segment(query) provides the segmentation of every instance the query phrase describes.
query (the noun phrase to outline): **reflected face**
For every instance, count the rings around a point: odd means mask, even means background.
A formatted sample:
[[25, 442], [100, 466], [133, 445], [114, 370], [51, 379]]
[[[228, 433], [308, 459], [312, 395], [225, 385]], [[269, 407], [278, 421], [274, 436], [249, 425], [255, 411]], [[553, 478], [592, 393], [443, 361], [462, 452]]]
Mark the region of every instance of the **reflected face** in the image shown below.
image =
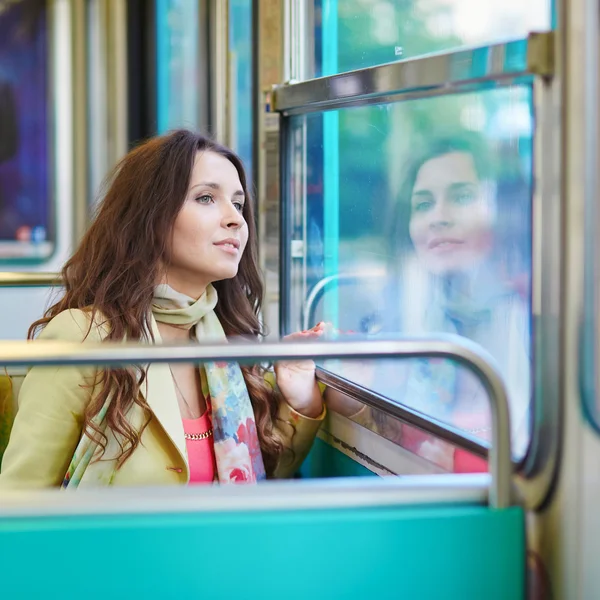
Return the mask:
[[417, 174], [411, 200], [410, 236], [418, 256], [429, 271], [436, 274], [443, 274], [468, 270], [483, 261], [489, 255], [493, 242], [494, 207], [489, 194], [484, 193], [484, 187], [478, 178], [473, 158], [470, 154], [463, 152], [453, 152], [432, 159], [424, 163]]
[[238, 271], [239, 264], [248, 240], [248, 228], [243, 215], [243, 208], [246, 200], [237, 170], [228, 159], [214, 152], [206, 151], [197, 153], [186, 198], [174, 224], [169, 266], [167, 272], [167, 279], [170, 285], [181, 291], [193, 289], [200, 295], [209, 283], [235, 277]]

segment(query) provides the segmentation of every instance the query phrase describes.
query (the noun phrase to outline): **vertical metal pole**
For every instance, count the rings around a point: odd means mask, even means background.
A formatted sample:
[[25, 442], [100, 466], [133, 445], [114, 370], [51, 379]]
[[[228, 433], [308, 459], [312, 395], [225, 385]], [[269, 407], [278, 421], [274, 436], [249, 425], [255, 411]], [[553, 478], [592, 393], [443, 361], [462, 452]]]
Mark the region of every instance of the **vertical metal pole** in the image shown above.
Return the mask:
[[124, 1], [92, 0], [87, 4], [88, 14], [86, 33], [88, 57], [87, 62], [88, 75], [85, 80], [88, 87], [87, 140], [86, 154], [89, 167], [89, 176], [87, 184], [87, 197], [93, 199], [107, 173], [128, 152], [128, 88], [127, 65], [127, 5]]
[[108, 103], [109, 125], [109, 169], [128, 152], [128, 89], [127, 66], [127, 3], [123, 1], [108, 1], [108, 18], [107, 45], [108, 55], [107, 59], [108, 69]]
[[106, 34], [107, 26], [106, 4], [104, 0], [90, 0], [87, 5], [87, 80], [89, 99], [87, 106], [88, 167], [89, 171], [87, 185], [87, 197], [92, 208], [102, 181], [109, 169], [108, 132], [108, 121], [107, 108], [108, 104], [107, 75], [107, 38]]
[[228, 125], [229, 119], [229, 62], [228, 58], [229, 50], [228, 21], [229, 7], [229, 0], [212, 0], [210, 6], [211, 63], [211, 114], [212, 128], [214, 136], [219, 142], [230, 145]]
[[294, 36], [293, 29], [293, 0], [283, 0], [283, 82], [290, 82], [294, 80], [293, 51]]
[[72, 0], [71, 6], [73, 39], [72, 46], [73, 92], [74, 147], [73, 214], [73, 245], [76, 246], [87, 229], [89, 212], [89, 203], [87, 181], [88, 164], [87, 157], [87, 129], [88, 118], [86, 113], [87, 109], [87, 87], [86, 57], [87, 53], [86, 42], [86, 10], [87, 4], [82, 0]]
[[52, 98], [53, 145], [54, 197], [57, 212], [56, 217], [56, 236], [57, 250], [65, 259], [72, 250], [74, 225], [73, 221], [74, 175], [74, 145], [73, 93], [72, 26], [72, 7], [69, 0], [54, 0], [49, 11], [51, 36], [51, 81], [50, 86]]

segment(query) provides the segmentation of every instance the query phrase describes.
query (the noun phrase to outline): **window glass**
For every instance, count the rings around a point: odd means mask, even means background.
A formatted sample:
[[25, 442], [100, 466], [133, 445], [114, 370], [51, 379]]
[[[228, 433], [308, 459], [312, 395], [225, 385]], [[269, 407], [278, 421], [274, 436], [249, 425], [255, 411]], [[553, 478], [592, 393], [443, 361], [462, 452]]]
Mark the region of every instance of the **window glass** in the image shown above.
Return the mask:
[[386, 63], [440, 51], [446, 51], [468, 46], [485, 45], [509, 39], [525, 38], [529, 32], [548, 30], [551, 26], [551, 0], [532, 0], [525, 2], [518, 0], [495, 1], [465, 0], [314, 0], [314, 25], [314, 76], [323, 76]]
[[[531, 90], [527, 84], [458, 95], [316, 113], [290, 118], [287, 190], [289, 255], [285, 283], [288, 287], [285, 324], [288, 331], [309, 328], [319, 321], [330, 322], [334, 332], [354, 332], [369, 336], [387, 337], [400, 334], [451, 333], [479, 343], [495, 360], [508, 386], [516, 454], [522, 454], [528, 442], [531, 387], [531, 186], [532, 140]], [[381, 364], [362, 374], [337, 362], [328, 367], [432, 417], [483, 435], [490, 428], [486, 395], [472, 376], [461, 373], [448, 361], [417, 360], [408, 365]]]
[[230, 130], [231, 146], [242, 158], [249, 178], [252, 173], [252, 55], [252, 0], [230, 0], [229, 7], [229, 52], [231, 85], [230, 104], [231, 123]]
[[48, 78], [49, 74], [47, 17], [45, 3], [29, 0], [17, 3], [0, 4], [0, 263], [27, 260], [39, 261], [50, 257], [54, 247], [54, 207], [51, 197], [49, 148], [50, 144]]

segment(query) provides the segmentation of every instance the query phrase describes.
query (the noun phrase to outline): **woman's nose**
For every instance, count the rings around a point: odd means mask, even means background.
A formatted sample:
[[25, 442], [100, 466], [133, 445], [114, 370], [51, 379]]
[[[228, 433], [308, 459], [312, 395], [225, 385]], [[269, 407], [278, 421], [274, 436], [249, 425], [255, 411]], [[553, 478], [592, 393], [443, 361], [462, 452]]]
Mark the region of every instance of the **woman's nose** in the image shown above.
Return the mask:
[[243, 225], [244, 221], [243, 215], [241, 213], [232, 203], [224, 211], [223, 219], [223, 223], [225, 227], [235, 229], [239, 228]]
[[430, 228], [440, 228], [449, 227], [454, 224], [454, 220], [452, 216], [452, 211], [446, 202], [442, 201], [436, 203], [435, 207], [431, 214], [430, 223]]

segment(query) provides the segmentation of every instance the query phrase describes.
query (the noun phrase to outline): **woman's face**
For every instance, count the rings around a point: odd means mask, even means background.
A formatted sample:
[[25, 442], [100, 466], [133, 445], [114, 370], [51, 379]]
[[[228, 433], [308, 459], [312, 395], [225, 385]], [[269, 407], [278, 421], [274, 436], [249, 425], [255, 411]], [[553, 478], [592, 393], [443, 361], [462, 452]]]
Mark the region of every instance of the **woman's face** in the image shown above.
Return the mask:
[[185, 201], [174, 223], [170, 260], [167, 276], [168, 283], [180, 291], [199, 297], [209, 283], [235, 277], [240, 261], [248, 240], [248, 228], [242, 212], [246, 200], [237, 170], [229, 160], [221, 155], [210, 151], [197, 152], [191, 176], [190, 184]]
[[478, 179], [473, 158], [470, 154], [456, 151], [431, 159], [423, 164], [417, 174], [411, 200], [410, 236], [418, 256], [429, 271], [436, 274], [443, 274], [468, 270], [483, 261], [489, 255], [493, 242], [494, 205], [491, 196]]

